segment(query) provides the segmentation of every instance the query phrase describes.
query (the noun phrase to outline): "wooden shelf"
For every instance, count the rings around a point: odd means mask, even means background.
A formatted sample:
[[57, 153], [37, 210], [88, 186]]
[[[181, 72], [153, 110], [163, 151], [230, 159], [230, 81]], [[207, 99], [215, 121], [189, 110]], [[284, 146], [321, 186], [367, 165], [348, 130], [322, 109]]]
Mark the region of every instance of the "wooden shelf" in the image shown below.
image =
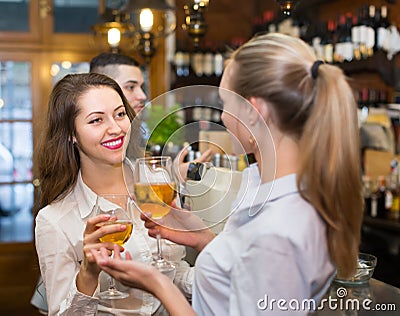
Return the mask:
[[386, 84], [390, 86], [395, 86], [395, 55], [392, 60], [389, 60], [386, 55], [383, 51], [377, 51], [373, 56], [367, 59], [357, 61], [347, 62], [341, 63], [336, 65], [342, 68], [347, 75], [352, 75], [357, 73], [368, 72], [374, 72], [378, 73]]
[[380, 218], [373, 218], [369, 216], [364, 216], [363, 223], [363, 225], [369, 226], [369, 227], [377, 229], [381, 229], [387, 232], [392, 232], [396, 234], [400, 234], [400, 222], [398, 221], [388, 219]]
[[202, 85], [219, 86], [219, 85], [221, 78], [220, 76], [214, 76], [216, 75], [208, 76], [196, 76], [192, 70], [189, 76], [185, 76], [177, 77], [173, 80], [171, 87], [173, 89], [179, 88], [187, 86], [198, 85]]

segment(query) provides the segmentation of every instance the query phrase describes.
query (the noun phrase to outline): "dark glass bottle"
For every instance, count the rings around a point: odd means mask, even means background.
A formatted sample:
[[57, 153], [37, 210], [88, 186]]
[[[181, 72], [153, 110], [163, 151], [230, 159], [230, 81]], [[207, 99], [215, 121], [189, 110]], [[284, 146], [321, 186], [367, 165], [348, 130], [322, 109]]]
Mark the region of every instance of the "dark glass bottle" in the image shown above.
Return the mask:
[[387, 211], [386, 206], [386, 181], [385, 176], [379, 176], [378, 179], [378, 189], [376, 195], [377, 193], [377, 212], [376, 217], [381, 218], [385, 218], [386, 216]]
[[375, 35], [376, 31], [375, 16], [376, 9], [374, 5], [369, 5], [368, 13], [367, 26], [367, 40], [366, 42], [367, 56], [370, 57], [374, 54], [374, 48], [376, 47], [375, 42]]
[[354, 58], [355, 60], [359, 60], [361, 59], [360, 44], [360, 26], [359, 21], [360, 17], [355, 15], [353, 18], [351, 30], [351, 34], [353, 45], [353, 52]]
[[387, 38], [389, 35], [389, 31], [388, 29], [390, 25], [387, 14], [387, 8], [386, 6], [382, 6], [379, 12], [379, 20], [377, 25], [376, 38], [376, 46], [378, 50], [380, 50], [384, 49], [384, 42]]
[[326, 33], [323, 47], [324, 53], [324, 58], [325, 62], [329, 63], [333, 63], [334, 49], [334, 42], [335, 24], [334, 20], [328, 20], [327, 25], [327, 29]]

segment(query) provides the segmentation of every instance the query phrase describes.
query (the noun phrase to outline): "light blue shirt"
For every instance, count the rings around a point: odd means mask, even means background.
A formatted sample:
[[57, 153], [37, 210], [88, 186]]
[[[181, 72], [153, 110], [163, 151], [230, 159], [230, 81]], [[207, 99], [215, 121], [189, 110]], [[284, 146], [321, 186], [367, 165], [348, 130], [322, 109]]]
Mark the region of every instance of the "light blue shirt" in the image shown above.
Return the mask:
[[[313, 207], [300, 196], [296, 184], [296, 175], [292, 174], [278, 179], [273, 182], [260, 185], [259, 188], [249, 185], [247, 196], [238, 204], [238, 208], [229, 219], [225, 228], [200, 254], [196, 262], [192, 304], [198, 315], [263, 315], [267, 313], [284, 314], [295, 311], [289, 305], [297, 301], [301, 304], [304, 299], [312, 299], [318, 302], [329, 287], [335, 268], [331, 261], [327, 246], [326, 225]], [[308, 314], [309, 310], [299, 310], [299, 314]], [[281, 305], [276, 304], [281, 299]]]

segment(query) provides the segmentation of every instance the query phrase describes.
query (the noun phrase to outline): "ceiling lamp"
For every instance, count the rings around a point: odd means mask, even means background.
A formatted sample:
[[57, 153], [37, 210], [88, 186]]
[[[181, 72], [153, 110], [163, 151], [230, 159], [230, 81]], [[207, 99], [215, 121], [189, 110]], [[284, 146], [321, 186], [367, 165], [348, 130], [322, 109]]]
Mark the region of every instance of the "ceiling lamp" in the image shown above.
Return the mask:
[[93, 27], [96, 34], [107, 34], [108, 43], [112, 51], [116, 52], [120, 50], [121, 38], [127, 38], [129, 42], [128, 49], [137, 51], [144, 59], [148, 64], [156, 51], [155, 39], [162, 37], [166, 37], [174, 31], [176, 26], [174, 7], [167, 4], [165, 0], [130, 0], [125, 4], [118, 8], [112, 9], [111, 21], [107, 12], [110, 10], [106, 8], [101, 17], [103, 21]]
[[208, 26], [205, 21], [204, 15], [207, 8], [209, 4], [209, 0], [189, 0], [184, 6], [185, 16], [186, 14], [185, 20], [185, 24], [182, 25], [182, 27], [193, 40], [194, 42], [194, 46], [198, 47], [200, 39], [206, 34]]
[[121, 36], [124, 36], [134, 32], [135, 28], [131, 23], [126, 22], [127, 16], [123, 13], [118, 10], [105, 9], [104, 13], [100, 17], [100, 22], [92, 27], [92, 28], [96, 36], [107, 36], [107, 42], [110, 47], [111, 51], [115, 53], [119, 52], [119, 47], [121, 40]]
[[280, 6], [282, 13], [289, 16], [291, 13], [296, 4], [297, 0], [287, 0], [289, 1], [283, 0], [276, 0]]

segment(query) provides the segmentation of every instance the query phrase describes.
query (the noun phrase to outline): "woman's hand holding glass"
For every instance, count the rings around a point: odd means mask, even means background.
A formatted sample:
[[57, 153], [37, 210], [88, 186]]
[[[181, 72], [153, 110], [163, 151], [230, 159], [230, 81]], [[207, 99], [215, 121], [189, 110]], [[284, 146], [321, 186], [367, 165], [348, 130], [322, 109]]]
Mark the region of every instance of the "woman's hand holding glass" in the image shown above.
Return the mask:
[[[133, 227], [132, 216], [132, 204], [129, 195], [102, 195], [97, 197], [94, 213], [92, 218], [88, 220], [84, 236], [84, 245], [85, 261], [93, 272], [96, 268], [92, 267], [95, 263], [91, 250], [99, 251], [101, 247], [105, 249], [110, 257], [116, 244], [120, 252], [123, 251], [123, 245], [131, 236]], [[111, 278], [109, 289], [99, 294], [100, 299], [120, 299], [129, 296], [129, 294], [116, 290], [113, 278]], [[97, 267], [98, 273], [101, 271], [97, 265]]]
[[144, 225], [148, 230], [148, 234], [153, 237], [159, 235], [164, 239], [166, 239], [178, 244], [190, 247], [195, 249], [199, 252], [216, 236], [204, 223], [201, 218], [194, 214], [183, 209], [173, 207], [170, 212], [166, 217], [164, 222], [168, 225], [160, 225], [155, 221], [144, 214], [140, 214], [140, 218], [144, 221]]
[[[170, 212], [172, 204], [176, 197], [177, 186], [173, 175], [172, 166], [172, 158], [165, 156], [149, 157], [137, 159], [135, 163], [134, 176], [134, 194], [135, 200], [141, 212], [151, 214], [152, 220], [160, 220]], [[164, 259], [162, 252], [161, 241], [161, 236], [157, 233], [157, 256], [152, 264], [160, 271], [172, 277], [176, 269], [173, 264]]]

